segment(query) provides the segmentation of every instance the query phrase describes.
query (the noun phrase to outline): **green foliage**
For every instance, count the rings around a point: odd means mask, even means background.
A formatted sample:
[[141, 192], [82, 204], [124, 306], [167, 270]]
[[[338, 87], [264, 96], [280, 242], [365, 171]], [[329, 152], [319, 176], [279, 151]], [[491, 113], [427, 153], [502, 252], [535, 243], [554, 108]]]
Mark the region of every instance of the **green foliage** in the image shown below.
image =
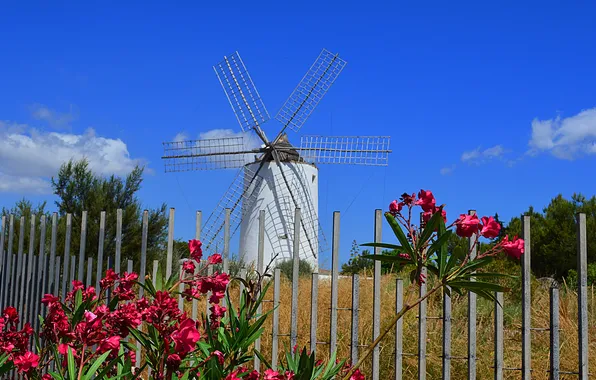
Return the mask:
[[[291, 280], [293, 275], [293, 259], [285, 259], [277, 264], [276, 267], [280, 269], [282, 275], [286, 276], [287, 278]], [[308, 261], [303, 259], [299, 259], [299, 276], [309, 276], [313, 273], [313, 269], [311, 265]]]
[[[587, 285], [596, 285], [596, 262], [588, 263], [587, 270]], [[574, 269], [570, 269], [567, 276], [566, 280], [566, 284], [572, 288], [577, 290], [578, 282], [578, 272]]]
[[[44, 214], [49, 221], [50, 213], [46, 211], [46, 202], [39, 203], [37, 206], [33, 206], [32, 202], [24, 198], [20, 200], [10, 209], [2, 208], [1, 215], [6, 217], [6, 224], [7, 228], [5, 232], [8, 234], [8, 228], [10, 215], [14, 215], [14, 227], [15, 236], [20, 232], [21, 217], [25, 217], [24, 232], [24, 249], [27, 250], [30, 239], [30, 216], [33, 214], [40, 217]], [[17, 253], [19, 240], [15, 238], [13, 241], [12, 250], [13, 253]], [[38, 236], [41, 230], [41, 226], [38, 219], [36, 222], [36, 236]], [[8, 240], [5, 244], [5, 249], [8, 250]], [[34, 248], [38, 249], [38, 246]]]
[[304, 347], [299, 355], [290, 352], [286, 353], [286, 361], [281, 363], [281, 373], [285, 373], [286, 371], [290, 371], [294, 373], [293, 380], [329, 380], [335, 377], [342, 369], [346, 361], [343, 360], [336, 363], [336, 355], [334, 351], [331, 356], [327, 364], [321, 362], [317, 364], [315, 357], [315, 353], [308, 354], [306, 348]]
[[374, 260], [364, 258], [360, 255], [366, 255], [371, 253], [367, 250], [360, 251], [356, 240], [354, 240], [350, 252], [350, 258], [347, 263], [342, 264], [341, 271], [342, 275], [356, 274], [360, 273], [365, 270], [372, 270], [374, 266]]
[[[570, 275], [570, 271], [577, 268], [577, 249], [576, 214], [581, 212], [586, 213], [587, 230], [588, 262], [596, 262], [596, 195], [589, 199], [580, 194], [573, 194], [570, 200], [566, 199], [561, 195], [556, 196], [542, 212], [535, 211], [531, 206], [525, 214], [531, 216], [531, 264], [533, 273], [537, 277], [552, 277], [559, 280]], [[512, 219], [502, 233], [511, 236], [517, 235], [521, 237], [522, 229], [521, 216]]]

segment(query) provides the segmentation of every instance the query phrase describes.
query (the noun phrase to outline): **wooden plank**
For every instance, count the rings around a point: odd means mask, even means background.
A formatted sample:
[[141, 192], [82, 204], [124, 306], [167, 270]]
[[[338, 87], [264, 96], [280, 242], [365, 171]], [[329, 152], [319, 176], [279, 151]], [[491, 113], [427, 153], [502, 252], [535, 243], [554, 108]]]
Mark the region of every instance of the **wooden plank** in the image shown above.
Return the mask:
[[[477, 352], [477, 295], [472, 292], [468, 292], [468, 380], [476, 380], [477, 372], [477, 360], [476, 356]], [[468, 239], [469, 250], [470, 254], [470, 261], [474, 260], [477, 255], [477, 244], [478, 234], [474, 233], [471, 238]], [[468, 215], [476, 215], [476, 210], [469, 210]], [[469, 281], [476, 281], [473, 278]]]
[[85, 253], [86, 244], [87, 226], [87, 211], [82, 211], [81, 220], [81, 225], [80, 246], [79, 253], [78, 272], [77, 279], [82, 282], [84, 281]]
[[338, 307], [338, 278], [340, 239], [340, 212], [336, 211], [333, 214], [332, 247], [332, 260], [331, 283], [331, 293], [330, 316], [330, 342], [329, 349], [330, 355], [337, 351], [337, 329]]
[[550, 380], [560, 380], [560, 354], [559, 331], [560, 327], [559, 304], [559, 288], [555, 285], [550, 286], [550, 361]]
[[273, 304], [274, 310], [273, 310], [272, 333], [272, 359], [271, 363], [273, 371], [277, 369], [278, 360], [278, 356], [279, 322], [279, 310], [280, 288], [280, 269], [276, 268], [274, 271], [274, 300]]
[[67, 282], [69, 270], [70, 249], [71, 237], [72, 220], [72, 216], [69, 212], [66, 216], [66, 230], [65, 245], [63, 261], [62, 288], [62, 299], [65, 299], [67, 290]]
[[530, 215], [524, 215], [523, 220], [522, 231], [524, 242], [524, 253], [522, 256], [522, 380], [531, 380], [531, 282], [531, 248], [530, 225]]
[[14, 235], [14, 215], [11, 214], [9, 217], [9, 228], [8, 243], [6, 257], [6, 263], [4, 276], [4, 283], [2, 289], [2, 310], [8, 306], [9, 306], [9, 300], [10, 294], [12, 287], [12, 280], [11, 276], [13, 263], [12, 260], [13, 255], [12, 251]]
[[588, 352], [589, 348], [588, 335], [588, 314], [587, 291], [587, 244], [586, 221], [586, 213], [579, 213], [577, 216], [577, 256], [578, 292], [578, 369], [580, 380], [587, 380], [589, 375], [588, 370]]
[[14, 286], [12, 306], [16, 307], [20, 313], [21, 312], [19, 302], [19, 298], [22, 297], [22, 293], [23, 285], [21, 281], [23, 277], [22, 272], [24, 266], [23, 262], [24, 258], [23, 253], [24, 248], [25, 226], [25, 218], [23, 215], [20, 219], [20, 224], [18, 246], [18, 251], [16, 265], [16, 270], [14, 273], [14, 280], [13, 282]]
[[71, 258], [71, 265], [69, 279], [69, 290], [72, 291], [74, 287], [73, 285], [73, 281], [77, 278], [75, 278], [76, 268], [76, 256], [72, 255]]
[[[4, 246], [5, 241], [5, 237], [7, 230], [7, 225], [6, 216], [2, 214], [0, 225], [0, 284], [3, 288], [5, 285], [4, 273], [5, 259], [5, 255], [6, 257]], [[2, 310], [2, 291], [0, 288], [0, 310]]]
[[174, 234], [174, 225], [175, 209], [170, 207], [169, 216], [168, 237], [167, 244], [167, 248], [166, 265], [165, 282], [169, 279], [172, 273], [173, 248]]
[[[198, 211], [196, 212], [195, 235], [195, 239], [200, 241], [201, 237], [202, 215], [202, 211]], [[198, 316], [198, 300], [193, 298], [192, 303], [192, 311], [191, 313], [192, 319], [196, 320]], [[195, 262], [195, 270], [194, 274], [196, 275], [198, 273], [200, 262]]]
[[[427, 301], [426, 299], [419, 304], [418, 337], [418, 380], [426, 380], [426, 363], [427, 329]], [[427, 283], [423, 282], [419, 288], [419, 297], [426, 295], [427, 289]], [[427, 278], [427, 267], [422, 267], [421, 272], [423, 278]]]
[[[96, 288], [99, 294], [100, 288], [100, 282], [103, 277], [105, 272], [103, 271], [104, 263], [103, 265], [104, 253], [105, 230], [106, 218], [106, 212], [101, 210], [100, 217], [99, 235], [98, 248], [98, 255], [96, 273]], [[120, 265], [119, 251], [120, 250], [116, 249], [116, 253], [117, 259], [114, 261], [117, 267], [117, 271], [115, 270], [116, 273], [119, 273]], [[121, 228], [121, 222], [120, 225]]]
[[301, 212], [300, 208], [296, 208], [294, 215], [293, 246], [292, 284], [291, 297], [290, 346], [292, 351], [297, 344], [298, 324], [298, 298], [299, 276], [300, 244]]
[[[229, 273], [229, 262], [230, 256], [229, 258], [230, 250], [230, 225], [231, 209], [227, 208], [225, 209], [224, 226], [224, 236], [223, 259], [223, 273]], [[225, 301], [225, 297], [224, 299], [221, 301]]]
[[123, 209], [117, 209], [117, 221], [116, 230], [115, 249], [114, 270], [116, 274], [121, 275], [121, 251], [122, 235], [122, 231]]
[[450, 287], [447, 286], [444, 290], [443, 295], [443, 339], [442, 354], [443, 358], [442, 363], [442, 380], [451, 380], [451, 370], [450, 372], [451, 364], [451, 321], [451, 306]]
[[[403, 317], [396, 323], [395, 332], [395, 364], [394, 362], [395, 370], [395, 380], [402, 380], [403, 372]], [[403, 279], [396, 279], [396, 313], [398, 313], [402, 310], [403, 306]]]
[[[87, 287], [92, 286], [93, 263], [93, 257], [89, 257], [88, 259], [87, 257], [87, 268], [86, 279], [85, 284]], [[96, 292], [99, 293], [99, 291], [96, 287]]]
[[[264, 267], [264, 233], [265, 211], [260, 209], [259, 214], [259, 232], [258, 239], [257, 256], [258, 254], [257, 263], [257, 272], [262, 275], [264, 270], [263, 265]], [[256, 354], [254, 357], [254, 369], [258, 372], [260, 372], [260, 359]], [[255, 350], [260, 352], [261, 348], [261, 340], [259, 337], [255, 342]], [[257, 315], [262, 315], [262, 303], [257, 306]]]
[[48, 269], [48, 292], [54, 295], [58, 295], [58, 289], [59, 283], [55, 281], [55, 273], [60, 271], [59, 264], [56, 264], [56, 250], [57, 238], [58, 216], [55, 211], [52, 215], [52, 225], [50, 247], [50, 253]]
[[311, 321], [310, 326], [310, 351], [316, 353], [317, 339], [318, 308], [318, 287], [319, 279], [318, 280], [319, 273], [313, 273], [311, 283], [311, 310], [310, 317]]
[[495, 295], [496, 299], [495, 304], [494, 325], [494, 380], [503, 380], [504, 362], [504, 330], [503, 307], [503, 292], [496, 292]]
[[[140, 264], [139, 277], [139, 281], [141, 284], [145, 284], [146, 269], [147, 253], [148, 228], [148, 210], [144, 210], [142, 218], [142, 232], [141, 251]], [[144, 288], [139, 286], [139, 297], [143, 297], [144, 293]]]
[[359, 304], [360, 282], [360, 276], [356, 273], [352, 275], [352, 291], [351, 314], [351, 344], [350, 351], [351, 363], [355, 364], [358, 362], [359, 354]]
[[[381, 321], [381, 262], [375, 259], [374, 264], [373, 300], [373, 341], [380, 335]], [[378, 209], [375, 210], [374, 233], [374, 242], [382, 242], [382, 223], [383, 217], [382, 210]], [[380, 368], [380, 348], [378, 344], [373, 350], [372, 357], [372, 380], [379, 380]], [[380, 255], [382, 252], [381, 248], [375, 246], [374, 251], [374, 255]]]

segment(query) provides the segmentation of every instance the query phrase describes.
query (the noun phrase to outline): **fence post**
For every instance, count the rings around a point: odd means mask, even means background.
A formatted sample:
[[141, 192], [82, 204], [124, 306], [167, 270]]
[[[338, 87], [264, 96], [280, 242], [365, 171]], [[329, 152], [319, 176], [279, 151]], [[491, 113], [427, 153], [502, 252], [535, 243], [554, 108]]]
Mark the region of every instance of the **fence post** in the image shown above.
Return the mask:
[[443, 293], [443, 342], [442, 353], [443, 357], [442, 376], [443, 380], [450, 380], [451, 350], [451, 306], [450, 287], [446, 286]]
[[[396, 322], [395, 333], [395, 380], [402, 380], [403, 364], [403, 318], [401, 318]], [[400, 312], [403, 307], [403, 279], [396, 279], [396, 313]]]
[[42, 215], [40, 221], [40, 231], [39, 250], [37, 262], [35, 265], [36, 267], [33, 273], [37, 275], [41, 273], [41, 280], [36, 282], [32, 276], [32, 298], [30, 301], [30, 306], [31, 310], [30, 315], [31, 326], [37, 331], [39, 308], [41, 294], [45, 294], [46, 288], [46, 284], [49, 283], [48, 272], [46, 265], [45, 243], [46, 233], [46, 219], [45, 215]]
[[279, 324], [279, 309], [280, 287], [280, 269], [276, 268], [274, 272], [274, 300], [273, 304], [274, 310], [273, 310], [272, 333], [272, 361], [271, 363], [273, 371], [277, 369], [278, 355], [278, 346]]
[[[32, 213], [30, 224], [29, 251], [27, 258], [27, 264], [24, 279], [23, 288], [24, 296], [20, 303], [21, 309], [19, 311], [23, 317], [21, 323], [22, 325], [26, 322], [31, 322], [31, 319], [29, 318], [31, 306], [29, 302], [33, 296], [32, 293], [32, 279], [34, 258], [36, 227], [36, 215]], [[38, 277], [37, 280], [41, 281], [43, 277]]]
[[[139, 281], [141, 284], [145, 284], [146, 269], [147, 253], [148, 226], [148, 210], [144, 210], [142, 218], [142, 232], [141, 251], [140, 264], [139, 277]], [[143, 297], [144, 293], [143, 287], [139, 287], [139, 297]]]
[[316, 273], [312, 273], [311, 288], [311, 312], [310, 316], [311, 320], [310, 329], [310, 351], [316, 353], [317, 339], [318, 308], [318, 273], [314, 272]]
[[[419, 304], [418, 339], [418, 380], [426, 380], [426, 352], [427, 330], [427, 298]], [[420, 284], [419, 291], [419, 297], [426, 296], [427, 288], [426, 280]], [[423, 278], [427, 278], [427, 267], [421, 267], [421, 275]]]
[[338, 307], [338, 265], [339, 255], [340, 233], [340, 212], [336, 211], [333, 214], [332, 258], [331, 289], [330, 332], [330, 347], [329, 349], [330, 355], [337, 351], [337, 329]]
[[84, 270], [85, 256], [87, 224], [87, 211], [82, 211], [81, 224], [80, 246], [79, 255], [78, 271], [78, 275], [77, 279], [83, 283], [84, 277]]
[[586, 225], [586, 213], [579, 213], [577, 216], [577, 253], [578, 257], [577, 262], [578, 284], [578, 348], [579, 380], [588, 380], [588, 321], [587, 288], [587, 248]]
[[293, 267], [292, 277], [291, 314], [290, 349], [293, 350], [297, 343], [298, 323], [298, 311], [299, 263], [300, 258], [299, 254], [300, 244], [300, 240], [301, 212], [300, 208], [296, 208], [294, 215], [293, 247]]
[[503, 315], [503, 292], [496, 292], [495, 295], [496, 299], [495, 304], [494, 325], [494, 380], [503, 380], [504, 355], [503, 351], [504, 347]]
[[158, 270], [159, 262], [158, 260], [153, 260], [153, 264], [152, 277], [154, 285], [156, 283], [156, 279], [158, 274], [157, 275]]
[[9, 231], [8, 244], [6, 258], [6, 270], [4, 274], [4, 283], [2, 287], [2, 310], [8, 306], [9, 302], [10, 292], [13, 286], [11, 281], [12, 265], [12, 250], [14, 235], [14, 215], [11, 214], [9, 217]]
[[166, 270], [165, 275], [165, 282], [169, 279], [172, 273], [173, 250], [174, 230], [174, 223], [175, 209], [170, 207], [169, 216], [168, 238], [167, 245]]
[[56, 248], [57, 238], [58, 216], [55, 211], [52, 215], [52, 226], [50, 248], [50, 255], [48, 269], [48, 292], [54, 295], [58, 295], [58, 287], [59, 285], [57, 281], [55, 281], [55, 273], [60, 271], [59, 270], [60, 265], [56, 261]]
[[70, 248], [71, 237], [72, 215], [69, 213], [67, 213], [66, 218], [66, 232], [64, 253], [63, 262], [62, 287], [62, 298], [65, 299], [67, 290], [67, 282], [69, 270]]
[[[259, 228], [258, 243], [257, 272], [261, 275], [263, 275], [264, 267], [264, 233], [265, 211], [260, 209], [259, 214]], [[254, 357], [254, 369], [258, 372], [260, 372], [260, 359], [256, 354]], [[255, 350], [261, 351], [261, 340], [259, 337], [255, 342]], [[260, 316], [262, 315], [262, 303], [260, 303], [257, 308], [257, 315]]]
[[[3, 289], [6, 285], [4, 278], [5, 252], [4, 249], [4, 245], [6, 230], [6, 216], [2, 215], [1, 219], [0, 230], [0, 284]], [[0, 310], [3, 310], [2, 299], [2, 292], [0, 289]]]
[[[373, 342], [380, 335], [381, 319], [381, 262], [375, 259], [374, 264], [373, 303]], [[381, 209], [375, 209], [374, 236], [374, 242], [382, 242], [382, 219], [383, 215]], [[372, 357], [372, 380], [379, 380], [380, 364], [380, 348], [378, 344], [373, 350]], [[379, 255], [382, 253], [380, 247], [374, 247], [374, 255]]]
[[[96, 274], [96, 287], [98, 293], [100, 290], [100, 281], [103, 275], [103, 261], [105, 233], [106, 212], [101, 210], [100, 217], [99, 235], [98, 250], [98, 256]], [[120, 261], [118, 243], [118, 239], [117, 237], [116, 256], [115, 265], [117, 269], [115, 272], [120, 275]], [[121, 212], [120, 214], [120, 218], [120, 222], [117, 221], [116, 235], [121, 234]]]
[[115, 253], [115, 257], [114, 270], [116, 274], [121, 275], [121, 254], [122, 232], [122, 225], [123, 213], [122, 209], [117, 209], [116, 216], [117, 216], [116, 227], [116, 232]]
[[69, 288], [71, 292], [73, 289], [73, 281], [77, 278], [75, 277], [76, 265], [76, 257], [75, 255], [71, 255], [71, 264], [70, 269], [69, 284]]
[[[476, 327], [477, 299], [477, 295], [469, 290], [468, 293], [468, 380], [476, 380], [476, 348], [477, 332]], [[474, 260], [477, 255], [477, 247], [478, 233], [474, 233], [468, 240], [470, 260]], [[469, 210], [468, 214], [472, 216], [477, 214], [475, 210]], [[470, 281], [476, 281], [473, 277]]]
[[550, 288], [550, 369], [550, 373], [549, 380], [559, 380], [560, 376], [560, 356], [559, 333], [560, 324], [559, 321], [559, 290], [556, 284], [552, 284]]
[[360, 279], [359, 275], [355, 272], [352, 276], [352, 293], [351, 316], [351, 363], [353, 364], [357, 363], [359, 355], [359, 301]]
[[530, 260], [531, 256], [530, 215], [524, 215], [523, 220], [523, 225], [524, 253], [522, 257], [522, 344], [522, 380], [531, 380], [531, 286], [530, 281], [531, 271]]
[[[201, 210], [196, 212], [195, 233], [195, 238], [196, 240], [200, 240], [201, 236], [202, 214]], [[198, 300], [193, 298], [192, 303], [192, 318], [196, 320], [198, 315]], [[195, 275], [198, 273], [200, 262], [195, 262], [196, 266]]]
[[[223, 262], [223, 272], [228, 273], [229, 266], [230, 236], [230, 225], [231, 209], [227, 208], [225, 209], [224, 226], [224, 245], [223, 249], [224, 253]], [[221, 301], [225, 302], [225, 298]]]
[[[85, 283], [88, 288], [89, 285], [90, 287], [92, 282], [93, 262], [93, 257], [89, 257], [88, 259], [87, 257], [87, 272], [86, 281]], [[96, 291], [99, 292], [99, 291], [96, 287]]]
[[[13, 289], [14, 297], [11, 306], [18, 308], [20, 307], [18, 303], [19, 299], [22, 295], [22, 282], [20, 285], [19, 283], [22, 278], [21, 274], [23, 267], [23, 252], [25, 229], [25, 217], [21, 215], [20, 222], [19, 234], [18, 249], [18, 254], [16, 264], [16, 270], [14, 273], [14, 291]], [[21, 312], [21, 310], [18, 311]]]

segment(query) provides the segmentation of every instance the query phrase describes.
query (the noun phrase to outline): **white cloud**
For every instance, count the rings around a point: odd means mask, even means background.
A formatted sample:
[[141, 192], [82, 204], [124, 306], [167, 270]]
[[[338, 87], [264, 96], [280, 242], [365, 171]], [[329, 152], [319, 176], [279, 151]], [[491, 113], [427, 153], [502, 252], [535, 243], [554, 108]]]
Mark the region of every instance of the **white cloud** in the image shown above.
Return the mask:
[[42, 104], [35, 104], [30, 107], [32, 117], [37, 120], [45, 121], [55, 128], [64, 128], [69, 126], [73, 121], [77, 119], [77, 115], [73, 110], [72, 104], [69, 112], [65, 113], [57, 112]]
[[534, 119], [532, 122], [532, 136], [529, 142], [529, 154], [536, 154], [540, 152], [549, 152], [557, 158], [572, 160], [585, 154], [596, 154], [596, 108], [586, 110], [582, 111], [576, 115], [561, 119], [560, 115], [554, 119], [544, 120]]
[[479, 147], [471, 151], [464, 152], [461, 157], [461, 162], [475, 163], [477, 164], [490, 159], [500, 158], [505, 152], [504, 148], [500, 145], [496, 145], [494, 146], [483, 150]]
[[27, 126], [6, 122], [0, 122], [0, 191], [26, 193], [47, 193], [49, 189], [49, 178], [56, 175], [59, 168], [63, 163], [71, 159], [87, 158], [90, 168], [95, 172], [101, 175], [124, 175], [130, 172], [136, 165], [144, 162], [130, 157], [126, 144], [121, 139], [113, 139], [97, 136], [93, 129], [89, 129], [82, 134], [76, 134], [41, 131]]
[[187, 140], [188, 138], [187, 134], [183, 132], [179, 132], [174, 138], [173, 141], [176, 142], [181, 142]]
[[449, 167], [445, 167], [441, 169], [440, 170], [440, 174], [446, 176], [444, 175], [448, 175], [452, 174], [455, 169], [455, 167], [457, 166], [453, 165]]

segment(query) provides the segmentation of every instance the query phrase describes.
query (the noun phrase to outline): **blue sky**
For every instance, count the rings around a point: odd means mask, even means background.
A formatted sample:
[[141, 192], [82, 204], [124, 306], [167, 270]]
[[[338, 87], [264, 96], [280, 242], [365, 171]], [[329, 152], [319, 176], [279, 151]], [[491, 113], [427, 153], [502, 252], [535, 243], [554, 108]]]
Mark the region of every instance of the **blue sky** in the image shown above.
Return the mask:
[[[149, 208], [165, 202], [176, 209], [176, 237], [192, 237], [195, 209], [209, 215], [236, 171], [163, 173], [162, 144], [181, 133], [193, 138], [213, 129], [240, 129], [212, 68], [225, 55], [239, 51], [272, 117], [323, 48], [336, 52], [349, 63], [300, 133], [289, 136], [297, 144], [303, 134], [344, 135], [391, 135], [393, 152], [387, 168], [321, 165], [319, 218], [329, 237], [333, 211], [342, 211], [341, 258], [346, 261], [353, 238], [362, 243], [372, 239], [374, 208], [384, 208], [402, 193], [431, 189], [452, 217], [475, 207], [481, 215], [498, 213], [505, 221], [532, 205], [542, 209], [555, 194], [596, 194], [596, 178], [592, 174], [596, 160], [596, 75], [595, 3], [583, 2], [432, 3], [420, 5], [391, 2], [298, 2], [227, 2], [221, 6], [148, 2], [135, 4], [78, 2], [55, 4], [28, 2], [3, 3], [0, 52], [0, 206], [11, 206], [19, 198], [54, 201], [46, 183], [64, 157], [87, 154], [98, 172], [123, 174], [139, 161], [149, 168], [140, 197]], [[269, 136], [276, 132], [278, 124], [271, 122], [264, 127]], [[325, 254], [322, 265], [330, 262]]]

